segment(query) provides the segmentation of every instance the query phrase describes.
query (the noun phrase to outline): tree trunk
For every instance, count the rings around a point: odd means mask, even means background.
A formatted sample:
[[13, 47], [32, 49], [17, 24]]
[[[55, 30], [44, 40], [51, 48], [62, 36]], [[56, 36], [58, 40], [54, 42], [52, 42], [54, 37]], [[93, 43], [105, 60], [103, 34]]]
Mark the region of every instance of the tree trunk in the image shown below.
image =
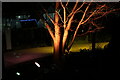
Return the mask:
[[58, 38], [57, 40], [59, 41], [55, 41], [54, 42], [54, 59], [56, 60], [60, 60], [60, 59], [62, 55], [62, 47], [60, 43]]
[[62, 45], [63, 40], [62, 42], [63, 38], [63, 33], [62, 35], [63, 31], [61, 31], [61, 28], [57, 26], [56, 28], [55, 26], [56, 30], [55, 28], [55, 33], [54, 46], [54, 59], [57, 61], [59, 61], [64, 53], [65, 51], [64, 52], [64, 47]]
[[65, 30], [63, 36], [63, 41], [62, 46], [63, 50], [62, 48], [63, 55], [65, 52], [65, 47], [66, 49], [65, 45], [66, 47], [66, 43], [68, 36], [68, 30]]

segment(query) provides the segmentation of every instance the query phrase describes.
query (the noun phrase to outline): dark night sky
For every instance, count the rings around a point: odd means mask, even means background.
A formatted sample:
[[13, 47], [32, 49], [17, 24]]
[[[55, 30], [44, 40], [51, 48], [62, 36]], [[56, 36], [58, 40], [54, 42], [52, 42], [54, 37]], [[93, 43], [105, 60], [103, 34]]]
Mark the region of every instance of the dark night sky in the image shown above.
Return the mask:
[[45, 6], [43, 7], [47, 9], [51, 4], [52, 3], [48, 3], [34, 2], [3, 2], [2, 5], [2, 10], [3, 16], [13, 16], [17, 14], [20, 14], [26, 12], [33, 14], [37, 15], [35, 14], [40, 13], [41, 13], [41, 5]]

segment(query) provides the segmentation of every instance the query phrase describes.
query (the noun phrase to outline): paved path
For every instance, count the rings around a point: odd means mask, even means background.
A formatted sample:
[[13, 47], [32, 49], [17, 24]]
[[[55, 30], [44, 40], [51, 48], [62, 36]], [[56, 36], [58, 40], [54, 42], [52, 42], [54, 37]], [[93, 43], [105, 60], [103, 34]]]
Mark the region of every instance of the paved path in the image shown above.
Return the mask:
[[[53, 47], [52, 46], [50, 47], [45, 47], [33, 48], [20, 50], [8, 52], [9, 53], [4, 53], [4, 59], [5, 67], [7, 67], [20, 63], [27, 61], [28, 61], [38, 58], [44, 57], [52, 54], [53, 52]], [[83, 44], [77, 44], [75, 43], [72, 47], [70, 51], [75, 52], [79, 52], [81, 48], [82, 49], [91, 49], [91, 45], [92, 47], [91, 43]], [[102, 48], [107, 44], [109, 43], [107, 42], [103, 43], [97, 43], [96, 46], [98, 47], [102, 47]]]
[[34, 48], [26, 49], [15, 51], [10, 52], [6, 53], [4, 53], [4, 59], [5, 67], [13, 66], [13, 65], [27, 61], [29, 61], [37, 58], [41, 58], [49, 55], [52, 54], [52, 49], [53, 51], [52, 47], [42, 47], [38, 48]]

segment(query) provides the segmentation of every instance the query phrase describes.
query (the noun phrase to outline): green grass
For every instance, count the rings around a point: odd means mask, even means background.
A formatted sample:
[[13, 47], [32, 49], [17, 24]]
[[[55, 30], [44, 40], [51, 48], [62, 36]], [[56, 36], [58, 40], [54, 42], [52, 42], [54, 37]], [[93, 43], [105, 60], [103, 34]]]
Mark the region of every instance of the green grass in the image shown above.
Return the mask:
[[[53, 47], [51, 46], [49, 47], [45, 47], [31, 48], [27, 49], [17, 50], [14, 52], [21, 52], [28, 53], [32, 53], [41, 54], [39, 53], [46, 54], [52, 54], [53, 52]], [[92, 44], [85, 41], [78, 41], [74, 42], [74, 43], [70, 51], [73, 52], [79, 52], [81, 48], [82, 49], [91, 49], [92, 48]], [[109, 43], [110, 42], [102, 42], [100, 43], [96, 43], [96, 48], [105, 48], [103, 47]]]

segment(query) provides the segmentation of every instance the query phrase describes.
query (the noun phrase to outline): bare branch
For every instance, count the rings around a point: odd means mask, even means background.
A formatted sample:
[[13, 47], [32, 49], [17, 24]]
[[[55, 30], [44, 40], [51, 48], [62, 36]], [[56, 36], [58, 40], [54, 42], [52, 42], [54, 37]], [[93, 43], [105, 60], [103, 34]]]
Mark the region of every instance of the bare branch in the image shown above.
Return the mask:
[[72, 15], [68, 22], [68, 24], [66, 28], [68, 31], [70, 29], [71, 25], [74, 15]]
[[79, 35], [76, 36], [81, 36], [85, 35], [90, 32], [89, 29], [90, 31], [90, 26], [88, 30], [88, 31]]
[[[85, 3], [83, 3], [78, 9], [73, 12], [72, 12], [71, 16], [72, 15], [69, 20], [68, 23], [67, 28], [65, 29], [69, 30], [71, 26], [72, 21], [75, 14]], [[74, 7], [78, 4], [77, 1]], [[69, 14], [68, 18], [70, 16]]]
[[60, 18], [62, 22], [63, 23], [64, 23], [61, 15], [60, 15], [58, 11], [56, 11]]
[[[59, 20], [59, 16], [57, 12], [55, 12], [55, 18], [54, 16], [55, 20], [55, 25], [54, 23], [55, 27], [58, 27], [56, 25], [58, 24]], [[58, 10], [59, 8], [59, 2], [56, 2], [56, 6], [55, 9]]]
[[86, 32], [79, 35], [76, 36], [81, 36], [85, 35], [89, 33], [91, 33], [104, 28], [105, 27], [99, 27], [92, 30], [89, 30]]
[[96, 27], [98, 28], [99, 26], [92, 21], [91, 24]]
[[98, 9], [94, 10], [94, 11], [87, 19], [82, 22], [82, 24], [83, 24], [89, 20], [95, 13], [96, 12], [100, 10], [102, 8], [106, 6], [104, 5], [103, 5], [97, 10]]
[[79, 12], [84, 13], [84, 11], [82, 10], [80, 10], [75, 13], [81, 13]]
[[[69, 19], [69, 21], [68, 21], [67, 29], [70, 29], [70, 26], [71, 26], [72, 20], [76, 12], [77, 13], [78, 10], [80, 10], [85, 3], [85, 2], [77, 9], [75, 11], [73, 10], [73, 12], [72, 11], [70, 15], [68, 15], [67, 20], [69, 16], [71, 16], [71, 18]], [[76, 8], [75, 6], [77, 6], [78, 3], [76, 2], [76, 3], [73, 9]], [[72, 16], [71, 16], [72, 15]]]
[[55, 39], [55, 37], [52, 31], [50, 26], [45, 22], [45, 25], [49, 32], [53, 40]]
[[[72, 40], [67, 49], [69, 52], [69, 50], [71, 47], [73, 43], [77, 33], [79, 28], [82, 23], [82, 22], [85, 17], [86, 13], [87, 12], [89, 7], [91, 3], [89, 3], [85, 10], [85, 11], [77, 27], [74, 33]], [[89, 21], [89, 18], [93, 16], [93, 14], [98, 10], [96, 9], [87, 19], [83, 22], [84, 24], [88, 19]], [[100, 27], [98, 27], [94, 30], [99, 29], [100, 29]], [[101, 9], [103, 7], [102, 5]], [[87, 31], [86, 34], [88, 33]], [[89, 32], [90, 32], [90, 31], [89, 30]]]
[[66, 2], [65, 7], [63, 4], [61, 0], [60, 0], [62, 8], [63, 7], [64, 8], [68, 6], [69, 0], [67, 0], [67, 4]]
[[69, 19], [67, 18], [65, 22], [66, 23], [67, 23]]
[[67, 49], [69, 52], [69, 50], [71, 47], [75, 39], [77, 33], [82, 21], [83, 21], [84, 18], [89, 7], [91, 3], [90, 2], [86, 8], [81, 20], [80, 21], [74, 33], [72, 40]]
[[78, 4], [78, 0], [76, 2], [76, 3], [73, 8], [72, 11], [68, 16], [69, 17], [72, 15], [76, 8]]
[[70, 31], [75, 31], [71, 29], [70, 29]]
[[81, 20], [80, 21], [77, 27], [79, 28], [79, 26], [80, 26], [82, 22], [85, 17], [87, 11], [91, 3], [89, 3], [87, 7], [88, 8], [86, 8]]
[[74, 14], [82, 8], [85, 3], [84, 1], [81, 6], [76, 9], [73, 14]]
[[53, 40], [54, 40], [55, 37], [53, 32], [51, 28], [48, 24], [46, 20], [43, 18], [39, 19], [45, 24], [45, 26], [47, 29], [49, 33]]
[[65, 7], [62, 2], [61, 0], [60, 1], [62, 8], [66, 8]]
[[65, 6], [67, 7], [69, 2], [69, 0], [68, 0]]
[[[68, 15], [66, 22], [68, 21], [67, 29], [70, 29], [71, 23], [74, 16], [76, 12], [77, 13], [77, 11], [79, 11], [85, 3], [85, 2], [78, 9], [76, 9], [77, 6], [78, 5], [78, 0], [77, 1], [73, 9], [72, 9], [72, 12]], [[68, 19], [70, 17], [69, 22]], [[76, 10], [75, 9], [76, 9]], [[70, 16], [71, 16], [71, 17]]]
[[64, 30], [66, 27], [66, 10], [67, 9], [63, 8], [64, 12]]
[[[64, 26], [64, 30], [66, 28], [66, 22], [68, 22], [66, 21], [66, 8], [65, 8], [68, 5], [68, 2], [66, 3], [66, 6], [65, 6], [62, 4], [62, 1], [60, 0], [61, 1], [61, 5], [63, 9], [63, 13], [64, 13], [64, 21], [63, 21], [64, 25], [63, 25]], [[69, 1], [69, 0], [68, 0]]]
[[120, 8], [116, 9], [115, 9], [105, 12], [100, 16], [94, 19], [95, 20], [96, 20], [103, 17], [104, 16], [110, 13], [115, 11], [120, 10]]
[[72, 20], [72, 22], [76, 23], [80, 23], [79, 22], [78, 20]]
[[52, 23], [55, 24], [55, 23], [51, 17], [52, 16], [49, 16], [47, 11], [44, 9], [43, 10], [47, 13], [45, 13]]

